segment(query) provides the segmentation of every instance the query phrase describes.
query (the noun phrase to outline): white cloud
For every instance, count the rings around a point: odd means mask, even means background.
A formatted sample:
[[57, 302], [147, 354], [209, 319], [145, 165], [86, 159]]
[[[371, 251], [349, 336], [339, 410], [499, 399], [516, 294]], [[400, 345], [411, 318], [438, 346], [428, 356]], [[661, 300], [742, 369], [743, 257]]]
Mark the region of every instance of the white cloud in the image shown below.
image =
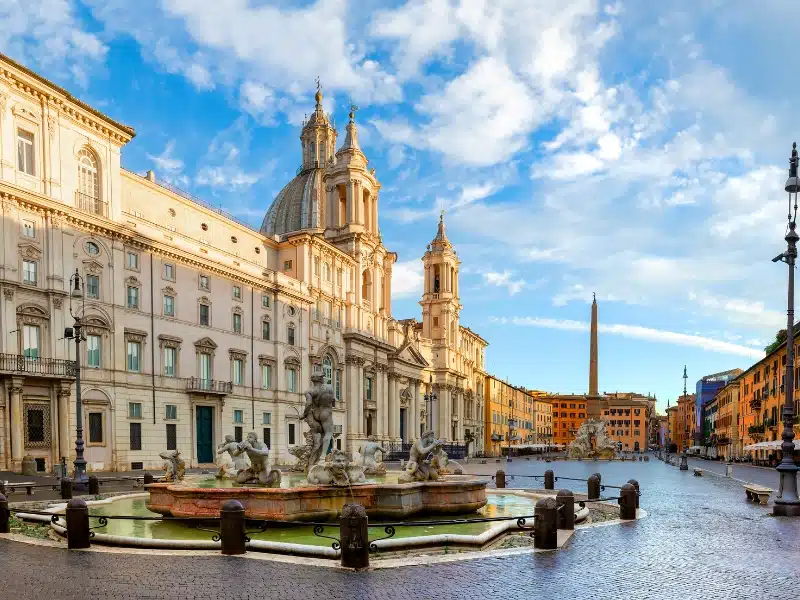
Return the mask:
[[502, 273], [490, 271], [482, 274], [484, 280], [487, 285], [506, 288], [510, 296], [514, 296], [525, 288], [526, 284], [525, 280], [521, 278], [515, 279], [513, 272], [505, 269]]
[[[682, 346], [695, 347], [707, 351], [742, 356], [753, 359], [763, 358], [764, 354], [763, 350], [697, 335], [692, 335], [632, 325], [618, 324], [598, 324], [598, 332], [635, 339]], [[581, 321], [532, 317], [490, 317], [490, 322], [504, 325], [525, 326], [574, 331], [589, 331], [589, 324]]]
[[175, 140], [169, 140], [161, 154], [157, 155], [145, 154], [156, 165], [157, 169], [156, 173], [158, 176], [158, 170], [166, 172], [169, 175], [175, 175], [181, 172], [184, 166], [183, 160], [174, 156]]
[[392, 269], [392, 294], [393, 298], [401, 298], [406, 297], [421, 296], [423, 291], [424, 277], [424, 267], [420, 259], [395, 263]]
[[273, 90], [261, 83], [247, 79], [239, 88], [240, 101], [243, 109], [250, 114], [262, 120], [262, 122], [272, 122], [272, 114], [275, 109], [276, 103], [276, 98]]

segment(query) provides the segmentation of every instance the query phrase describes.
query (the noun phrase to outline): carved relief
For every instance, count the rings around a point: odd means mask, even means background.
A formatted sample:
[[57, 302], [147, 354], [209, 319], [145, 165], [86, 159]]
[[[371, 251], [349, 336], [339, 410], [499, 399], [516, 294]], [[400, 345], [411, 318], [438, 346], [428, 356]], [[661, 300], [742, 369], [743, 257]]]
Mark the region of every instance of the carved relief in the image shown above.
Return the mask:
[[47, 118], [47, 123], [49, 135], [51, 140], [54, 139], [57, 127], [56, 117], [53, 114], [49, 114]]
[[56, 309], [60, 309], [62, 308], [62, 304], [63, 302], [61, 298], [57, 297], [54, 297], [52, 303], [53, 301], [53, 307]]
[[400, 399], [402, 407], [408, 407], [412, 400], [412, 394], [409, 387], [405, 387], [400, 393]]
[[103, 268], [101, 264], [96, 261], [88, 259], [83, 261], [85, 272], [91, 274], [101, 274]]
[[36, 246], [30, 243], [20, 243], [18, 246], [20, 254], [25, 258], [36, 260], [40, 258], [42, 253], [40, 249]]
[[147, 332], [145, 331], [134, 329], [124, 328], [124, 337], [125, 341], [137, 342], [142, 343], [146, 340]]
[[138, 286], [139, 285], [139, 281], [136, 277], [132, 276], [125, 278], [125, 283], [128, 285]]
[[3, 289], [4, 295], [4, 296], [6, 300], [13, 300], [14, 294], [14, 289], [12, 288], [7, 287]]

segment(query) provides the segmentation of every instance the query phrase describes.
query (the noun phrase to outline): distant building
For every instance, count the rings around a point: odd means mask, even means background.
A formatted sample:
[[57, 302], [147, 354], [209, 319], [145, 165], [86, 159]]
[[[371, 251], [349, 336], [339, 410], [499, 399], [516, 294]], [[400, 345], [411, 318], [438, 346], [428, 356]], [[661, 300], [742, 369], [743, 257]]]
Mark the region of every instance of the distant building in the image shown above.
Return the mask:
[[697, 446], [701, 445], [709, 440], [713, 430], [710, 426], [709, 414], [707, 414], [706, 406], [713, 401], [719, 391], [723, 388], [731, 381], [744, 372], [738, 368], [702, 377], [696, 384], [695, 405], [696, 414], [695, 419], [697, 427], [694, 431], [694, 441]]

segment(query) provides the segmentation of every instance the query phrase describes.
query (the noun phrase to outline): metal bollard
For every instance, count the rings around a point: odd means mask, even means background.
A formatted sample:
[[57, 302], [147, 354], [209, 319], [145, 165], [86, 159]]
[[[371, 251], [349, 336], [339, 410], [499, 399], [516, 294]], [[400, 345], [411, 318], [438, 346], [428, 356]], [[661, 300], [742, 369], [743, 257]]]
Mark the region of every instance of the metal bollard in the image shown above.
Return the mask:
[[5, 495], [0, 494], [0, 533], [10, 533], [10, 527], [9, 523], [10, 517], [10, 513], [8, 507], [8, 501]]
[[635, 505], [638, 510], [639, 506], [639, 497], [640, 487], [638, 481], [634, 479], [630, 479], [627, 483], [629, 483], [633, 485], [636, 491], [636, 500]]
[[595, 500], [600, 498], [600, 478], [598, 474], [592, 474], [587, 480], [587, 496], [588, 500]]
[[684, 471], [688, 470], [688, 466], [687, 457], [685, 453], [681, 455], [679, 470]]
[[632, 520], [636, 518], [636, 489], [631, 483], [627, 483], [622, 486], [620, 493], [620, 519], [625, 520]]
[[558, 504], [555, 498], [550, 497], [538, 500], [535, 506], [534, 512], [535, 516], [534, 531], [534, 547], [538, 549], [554, 549], [558, 548], [557, 527]]
[[554, 490], [554, 472], [551, 470], [546, 470], [544, 476], [544, 485], [546, 490]]
[[77, 498], [69, 501], [66, 508], [66, 520], [68, 549], [81, 549], [90, 547], [90, 533], [88, 509], [86, 502], [83, 499]]
[[363, 506], [359, 504], [345, 504], [342, 510], [340, 522], [341, 566], [354, 569], [364, 569], [369, 567], [368, 517]]
[[99, 479], [93, 475], [88, 477], [88, 491], [89, 495], [99, 495], [100, 491], [100, 486]]
[[144, 485], [146, 485], [154, 483], [154, 478], [152, 474], [148, 472], [144, 473], [143, 481]]
[[732, 464], [728, 463], [727, 465], [726, 463], [726, 477], [731, 478], [732, 476]]
[[65, 475], [60, 482], [60, 486], [61, 498], [65, 500], [69, 500], [73, 498], [73, 482], [71, 478]]
[[238, 500], [228, 500], [222, 506], [220, 512], [221, 521], [220, 526], [221, 550], [223, 555], [240, 555], [246, 553], [245, 514], [243, 505]]
[[556, 500], [561, 509], [558, 511], [557, 526], [558, 529], [573, 530], [575, 525], [575, 513], [574, 509], [575, 505], [573, 491], [566, 489], [560, 489], [556, 496]]
[[506, 483], [505, 472], [502, 470], [498, 470], [495, 475], [495, 480], [496, 488], [501, 489], [506, 487]]

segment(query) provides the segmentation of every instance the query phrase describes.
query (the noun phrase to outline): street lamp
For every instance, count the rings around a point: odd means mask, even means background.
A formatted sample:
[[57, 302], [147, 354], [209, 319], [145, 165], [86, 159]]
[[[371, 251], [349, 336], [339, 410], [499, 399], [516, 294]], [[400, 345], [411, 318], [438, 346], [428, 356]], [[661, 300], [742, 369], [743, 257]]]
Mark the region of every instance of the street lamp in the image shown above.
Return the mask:
[[778, 498], [774, 501], [773, 516], [800, 516], [800, 501], [797, 490], [797, 467], [793, 461], [794, 443], [793, 419], [794, 415], [793, 401], [794, 389], [794, 276], [795, 260], [797, 256], [797, 243], [800, 237], [796, 231], [796, 220], [798, 205], [798, 191], [800, 191], [800, 178], [798, 178], [798, 155], [796, 142], [794, 142], [790, 162], [789, 178], [786, 180], [785, 189], [789, 196], [788, 215], [788, 230], [784, 238], [787, 243], [787, 251], [773, 259], [773, 262], [785, 262], [789, 268], [786, 347], [785, 400], [783, 410], [782, 459], [777, 467], [780, 477]]
[[433, 386], [432, 373], [429, 379], [429, 392], [424, 395], [424, 400], [426, 404], [426, 411], [427, 429], [428, 431], [432, 430], [432, 417], [431, 413], [432, 409], [432, 403], [437, 400], [437, 397], [433, 390]]
[[81, 387], [81, 358], [80, 343], [85, 340], [85, 335], [82, 330], [82, 318], [85, 312], [85, 301], [83, 280], [77, 269], [70, 279], [70, 313], [74, 319], [74, 326], [65, 328], [64, 338], [74, 339], [76, 347], [75, 371], [76, 375], [76, 457], [74, 463], [73, 479], [75, 484], [86, 484], [86, 461], [84, 457], [83, 418]]

